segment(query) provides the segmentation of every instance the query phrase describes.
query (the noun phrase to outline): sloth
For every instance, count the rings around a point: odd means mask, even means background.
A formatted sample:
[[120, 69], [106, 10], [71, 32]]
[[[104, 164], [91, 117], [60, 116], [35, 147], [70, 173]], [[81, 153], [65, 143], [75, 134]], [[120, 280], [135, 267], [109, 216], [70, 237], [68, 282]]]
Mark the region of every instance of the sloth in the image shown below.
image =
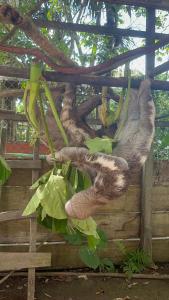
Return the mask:
[[[70, 147], [64, 147], [55, 153], [55, 161], [62, 162], [71, 161], [78, 169], [87, 171], [92, 179], [92, 187], [77, 193], [66, 203], [65, 208], [67, 215], [74, 218], [84, 219], [96, 213], [99, 207], [111, 202], [121, 196], [126, 191], [132, 176], [142, 168], [146, 160], [152, 144], [154, 133], [155, 109], [151, 93], [150, 84], [150, 80], [148, 79], [141, 82], [139, 89], [131, 89], [130, 92], [127, 116], [125, 111], [122, 110], [118, 126], [121, 129], [118, 135], [118, 140], [114, 149], [112, 149], [112, 155], [108, 155], [101, 153], [90, 154], [89, 150], [83, 145], [86, 138], [90, 137], [89, 133], [82, 128], [77, 127], [76, 121], [73, 116], [72, 112], [73, 96], [73, 88], [69, 84], [65, 90], [65, 94], [61, 116], [62, 123], [70, 140]], [[50, 154], [46, 159], [50, 164], [54, 161]]]

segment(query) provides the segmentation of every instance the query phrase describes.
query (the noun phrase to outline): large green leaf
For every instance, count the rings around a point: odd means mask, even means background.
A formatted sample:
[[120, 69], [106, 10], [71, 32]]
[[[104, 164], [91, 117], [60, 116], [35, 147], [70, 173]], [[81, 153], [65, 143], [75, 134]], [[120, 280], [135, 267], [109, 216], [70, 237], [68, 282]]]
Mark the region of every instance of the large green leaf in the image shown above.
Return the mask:
[[82, 247], [79, 252], [80, 257], [83, 262], [89, 267], [93, 269], [99, 268], [98, 267], [100, 264], [100, 260], [97, 254], [93, 251], [86, 247]]
[[101, 138], [97, 137], [93, 139], [87, 139], [85, 142], [85, 143], [89, 150], [91, 154], [95, 153], [100, 152], [108, 154], [112, 154], [112, 146], [113, 140], [111, 138], [107, 137]]
[[71, 221], [74, 227], [78, 229], [78, 230], [86, 235], [90, 236], [94, 236], [97, 239], [99, 239], [99, 236], [97, 232], [97, 225], [95, 221], [94, 221], [92, 217], [90, 217], [84, 220], [75, 219], [71, 219]]
[[3, 157], [0, 156], [0, 184], [3, 185], [7, 180], [11, 174], [11, 170], [10, 168]]
[[29, 215], [35, 212], [38, 207], [40, 203], [41, 199], [40, 195], [43, 195], [43, 190], [44, 192], [45, 185], [40, 185], [36, 191], [27, 205], [22, 215], [25, 216]]
[[38, 180], [34, 182], [32, 186], [31, 185], [30, 189], [35, 189], [39, 187], [39, 185], [45, 184], [48, 180], [52, 172], [52, 170], [49, 171], [41, 176]]
[[45, 210], [47, 214], [48, 215], [54, 218], [59, 219], [66, 219], [67, 217], [66, 213], [65, 212], [65, 204], [68, 199], [67, 191], [67, 187], [65, 179], [61, 176], [57, 175], [55, 175], [52, 173], [46, 184], [42, 194], [40, 196], [39, 194], [40, 200], [40, 202], [42, 206]]

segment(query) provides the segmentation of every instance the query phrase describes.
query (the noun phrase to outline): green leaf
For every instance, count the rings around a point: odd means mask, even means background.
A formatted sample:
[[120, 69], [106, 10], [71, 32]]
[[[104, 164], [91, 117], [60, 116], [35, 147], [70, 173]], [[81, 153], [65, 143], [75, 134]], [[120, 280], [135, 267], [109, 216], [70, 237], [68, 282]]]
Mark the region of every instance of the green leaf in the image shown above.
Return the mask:
[[93, 139], [87, 139], [85, 142], [85, 143], [89, 150], [91, 154], [95, 153], [100, 152], [108, 154], [112, 154], [112, 144], [113, 140], [108, 137], [101, 138], [97, 137]]
[[66, 219], [67, 217], [66, 213], [65, 212], [65, 203], [66, 203], [68, 199], [67, 194], [67, 187], [65, 179], [61, 176], [57, 175], [54, 175], [53, 172], [45, 185], [43, 192], [40, 196], [40, 202], [42, 206], [45, 210], [48, 215], [54, 218], [59, 219]]
[[79, 252], [80, 257], [83, 262], [89, 267], [95, 270], [96, 269], [97, 269], [100, 263], [100, 260], [97, 254], [93, 251], [86, 247], [82, 247]]
[[99, 236], [100, 240], [99, 238], [99, 244], [98, 242], [97, 248], [102, 249], [106, 247], [108, 243], [108, 239], [104, 231], [99, 228], [97, 228], [97, 232]]
[[104, 268], [102, 269], [108, 272], [115, 272], [115, 267], [111, 259], [107, 258], [103, 258], [102, 260], [101, 258], [101, 269]]
[[39, 224], [45, 227], [53, 232], [62, 233], [62, 234], [66, 234], [68, 230], [67, 223], [67, 219], [64, 219], [58, 220], [49, 216], [48, 217], [47, 213], [43, 219], [44, 210], [42, 206], [40, 204], [37, 209], [37, 220]]
[[34, 184], [29, 188], [32, 189], [36, 189], [40, 186], [39, 185], [45, 184], [48, 180], [52, 172], [52, 170], [49, 171], [41, 176], [38, 180], [34, 182]]
[[100, 242], [101, 241], [97, 238], [96, 238], [92, 235], [90, 236], [89, 234], [87, 237], [88, 245], [89, 249], [94, 250], [96, 250], [97, 247]]
[[96, 238], [97, 239], [99, 239], [99, 236], [97, 232], [97, 225], [95, 221], [94, 221], [92, 217], [90, 217], [84, 220], [72, 219], [71, 220], [71, 221], [74, 227], [86, 235], [92, 236]]
[[41, 200], [40, 199], [39, 195], [43, 193], [44, 187], [44, 185], [39, 186], [38, 188], [30, 200], [25, 209], [22, 215], [25, 216], [29, 215], [35, 212], [39, 205]]
[[11, 170], [4, 158], [0, 156], [0, 184], [2, 184], [3, 185], [7, 180], [10, 176], [11, 174]]
[[73, 232], [75, 233], [69, 234], [64, 235], [65, 240], [69, 243], [73, 245], [81, 245], [83, 240], [82, 238], [82, 234], [78, 231]]

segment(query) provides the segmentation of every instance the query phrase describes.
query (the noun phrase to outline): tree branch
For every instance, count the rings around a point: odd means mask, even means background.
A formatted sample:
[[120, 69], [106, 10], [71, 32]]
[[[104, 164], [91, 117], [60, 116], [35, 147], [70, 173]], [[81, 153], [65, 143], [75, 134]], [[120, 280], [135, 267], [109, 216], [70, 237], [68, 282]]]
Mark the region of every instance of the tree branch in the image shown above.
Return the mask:
[[[5, 23], [10, 23], [15, 24], [21, 29], [30, 37], [53, 59], [57, 59], [61, 63], [65, 64], [69, 66], [73, 64], [73, 62], [65, 56], [62, 52], [57, 49], [43, 36], [40, 33], [36, 27], [28, 18], [24, 18], [19, 15], [19, 13], [8, 5], [2, 5], [0, 8], [0, 18], [1, 22]], [[60, 67], [56, 69], [60, 72], [67, 74], [84, 74], [101, 72], [104, 73], [114, 69], [127, 62], [137, 58], [142, 55], [148, 54], [169, 43], [169, 37], [166, 37], [161, 41], [151, 46], [146, 46], [131, 50], [117, 56], [111, 59], [106, 62], [93, 67], [86, 67], [88, 68], [80, 67]]]

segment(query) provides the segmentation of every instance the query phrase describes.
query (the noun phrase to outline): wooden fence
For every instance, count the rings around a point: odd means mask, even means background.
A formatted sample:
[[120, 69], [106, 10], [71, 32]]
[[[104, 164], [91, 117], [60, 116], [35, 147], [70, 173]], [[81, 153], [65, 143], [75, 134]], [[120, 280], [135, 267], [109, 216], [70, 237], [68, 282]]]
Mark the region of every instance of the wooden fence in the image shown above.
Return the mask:
[[[122, 260], [122, 256], [117, 245], [117, 240], [122, 240], [127, 249], [134, 249], [140, 244], [141, 218], [141, 201], [142, 197], [141, 192], [141, 174], [137, 174], [125, 195], [109, 204], [96, 213], [95, 219], [100, 227], [106, 231], [109, 240], [108, 247], [102, 253], [103, 256], [112, 258], [114, 262], [118, 262]], [[152, 244], [153, 260], [161, 262], [169, 261], [169, 161], [154, 161], [153, 182], [151, 202], [152, 211], [151, 218]], [[14, 161], [10, 163], [13, 169], [12, 175], [2, 190], [0, 205], [0, 212], [10, 211], [23, 210], [27, 203], [30, 197], [30, 193], [29, 186], [31, 185], [32, 177], [31, 164], [25, 163], [25, 168], [22, 161]], [[39, 246], [41, 252], [52, 252], [52, 267], [58, 268], [65, 268], [80, 267], [83, 265], [79, 258], [78, 253], [79, 247], [67, 244], [61, 236], [50, 232], [39, 225], [37, 233], [37, 250]], [[0, 230], [0, 251], [16, 252], [27, 251], [29, 246], [29, 220], [25, 219], [23, 220], [13, 220], [1, 223]], [[34, 163], [34, 168], [40, 168], [40, 173], [46, 172], [48, 168], [47, 164], [43, 161], [37, 161], [37, 165]]]

